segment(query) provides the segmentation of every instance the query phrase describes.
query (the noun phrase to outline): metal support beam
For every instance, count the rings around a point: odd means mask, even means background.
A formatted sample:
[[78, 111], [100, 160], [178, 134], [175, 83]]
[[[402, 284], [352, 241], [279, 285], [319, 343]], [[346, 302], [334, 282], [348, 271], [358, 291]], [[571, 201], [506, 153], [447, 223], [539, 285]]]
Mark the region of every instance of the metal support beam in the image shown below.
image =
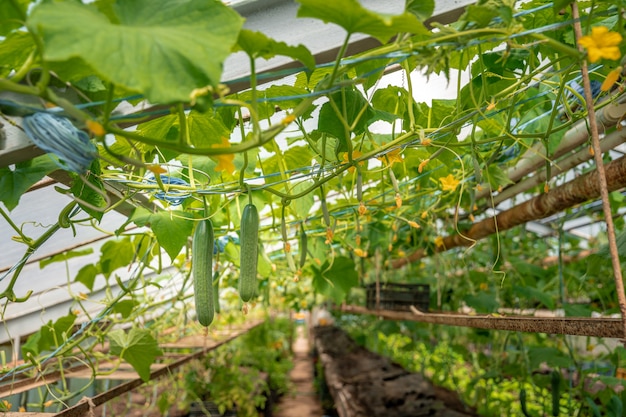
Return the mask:
[[340, 308], [342, 312], [372, 315], [391, 320], [403, 320], [434, 324], [497, 330], [517, 331], [524, 332], [586, 336], [606, 338], [623, 338], [622, 320], [618, 318], [591, 318], [569, 317], [536, 317], [514, 316], [510, 317], [485, 315], [469, 315], [453, 313], [429, 313], [415, 314], [411, 312], [407, 312], [380, 310], [370, 310], [360, 306], [348, 305]]
[[[502, 212], [495, 216], [483, 220], [473, 224], [471, 228], [462, 234], [455, 234], [444, 237], [442, 245], [435, 248], [435, 252], [442, 252], [453, 248], [473, 245], [477, 240], [531, 221], [542, 219], [589, 200], [600, 198], [598, 175], [597, 171], [592, 171], [556, 188]], [[626, 187], [626, 157], [622, 157], [605, 165], [608, 188], [610, 192]], [[398, 268], [430, 255], [425, 249], [421, 248], [404, 258], [392, 261], [392, 268]]]

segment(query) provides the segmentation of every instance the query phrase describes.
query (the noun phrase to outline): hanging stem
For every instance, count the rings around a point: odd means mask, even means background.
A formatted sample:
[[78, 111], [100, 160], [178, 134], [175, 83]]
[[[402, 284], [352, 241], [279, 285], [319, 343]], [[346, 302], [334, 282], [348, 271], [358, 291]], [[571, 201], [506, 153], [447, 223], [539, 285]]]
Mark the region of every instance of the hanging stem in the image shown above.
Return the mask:
[[[594, 151], [594, 158], [598, 175], [603, 211], [607, 228], [607, 235], [613, 270], [618, 301], [621, 313], [625, 340], [622, 341], [626, 347], [626, 295], [624, 292], [624, 286], [618, 251], [612, 214], [610, 204], [605, 169], [603, 162], [602, 153], [600, 146], [600, 142], [591, 89], [588, 69], [586, 59], [581, 62], [581, 71], [586, 105], [588, 114], [589, 128], [592, 140], [592, 147]], [[577, 41], [582, 37], [582, 33], [577, 2], [575, 1], [571, 4], [572, 12], [572, 17], [574, 21], [574, 27], [575, 37]]]

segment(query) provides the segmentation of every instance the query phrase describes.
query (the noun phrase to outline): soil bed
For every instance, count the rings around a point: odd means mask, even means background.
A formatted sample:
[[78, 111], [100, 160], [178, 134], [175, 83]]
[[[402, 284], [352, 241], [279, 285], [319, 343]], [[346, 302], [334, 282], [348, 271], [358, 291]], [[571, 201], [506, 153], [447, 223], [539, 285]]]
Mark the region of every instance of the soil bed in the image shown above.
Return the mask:
[[333, 326], [322, 326], [313, 329], [316, 351], [322, 366], [327, 385], [333, 397], [340, 417], [415, 417], [422, 416], [455, 417], [478, 416], [475, 412], [461, 402], [456, 394], [435, 386], [421, 375], [409, 372], [389, 359], [369, 351], [358, 345], [340, 328]]

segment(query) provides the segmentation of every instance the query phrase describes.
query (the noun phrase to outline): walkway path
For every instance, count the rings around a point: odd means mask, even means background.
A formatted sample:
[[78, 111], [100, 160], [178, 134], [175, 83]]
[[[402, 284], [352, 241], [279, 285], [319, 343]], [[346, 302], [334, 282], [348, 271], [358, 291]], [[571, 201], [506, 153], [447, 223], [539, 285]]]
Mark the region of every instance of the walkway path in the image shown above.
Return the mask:
[[289, 375], [294, 387], [294, 392], [281, 398], [274, 411], [273, 417], [323, 417], [323, 412], [314, 387], [313, 366], [312, 358], [309, 353], [309, 345], [304, 326], [298, 326], [297, 331], [297, 336], [293, 346], [294, 356], [294, 367]]

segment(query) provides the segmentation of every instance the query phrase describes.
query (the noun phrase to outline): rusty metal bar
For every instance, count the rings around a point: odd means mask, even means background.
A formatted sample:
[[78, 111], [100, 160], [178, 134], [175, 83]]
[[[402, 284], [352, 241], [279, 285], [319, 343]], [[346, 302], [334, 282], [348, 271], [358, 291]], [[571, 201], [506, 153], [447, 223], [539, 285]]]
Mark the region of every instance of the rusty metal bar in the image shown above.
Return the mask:
[[480, 315], [467, 315], [455, 313], [433, 313], [415, 314], [411, 312], [380, 310], [370, 310], [364, 307], [351, 305], [347, 305], [340, 308], [342, 312], [361, 314], [375, 315], [379, 317], [391, 320], [402, 320], [444, 325], [485, 329], [515, 331], [537, 333], [556, 334], [610, 338], [622, 338], [623, 334], [621, 318], [614, 318], [550, 317], [502, 316]]
[[[107, 402], [112, 399], [140, 386], [145, 382], [142, 379], [138, 378], [124, 383], [91, 398], [86, 398], [82, 400], [74, 406], [54, 415], [56, 417], [81, 417], [90, 416], [89, 412], [94, 408]], [[211, 341], [211, 344], [168, 365], [157, 370], [151, 372], [149, 380], [151, 381], [170, 374], [175, 369], [193, 360], [203, 356], [210, 351], [215, 349], [231, 341], [244, 334], [263, 323], [263, 321], [257, 321], [231, 334], [225, 339], [218, 341]]]
[[[600, 192], [597, 170], [588, 173], [560, 186], [500, 213], [494, 217], [487, 218], [474, 224], [470, 229], [462, 234], [447, 235], [443, 240], [443, 244], [435, 248], [435, 252], [442, 252], [457, 247], [472, 245], [478, 240], [498, 232], [507, 230], [530, 221], [541, 219], [557, 213], [589, 200], [599, 198]], [[610, 192], [626, 187], [626, 156], [610, 162], [606, 166], [607, 187]], [[390, 264], [394, 268], [398, 268], [428, 256], [427, 252], [423, 249], [418, 249], [407, 257], [395, 260]]]

